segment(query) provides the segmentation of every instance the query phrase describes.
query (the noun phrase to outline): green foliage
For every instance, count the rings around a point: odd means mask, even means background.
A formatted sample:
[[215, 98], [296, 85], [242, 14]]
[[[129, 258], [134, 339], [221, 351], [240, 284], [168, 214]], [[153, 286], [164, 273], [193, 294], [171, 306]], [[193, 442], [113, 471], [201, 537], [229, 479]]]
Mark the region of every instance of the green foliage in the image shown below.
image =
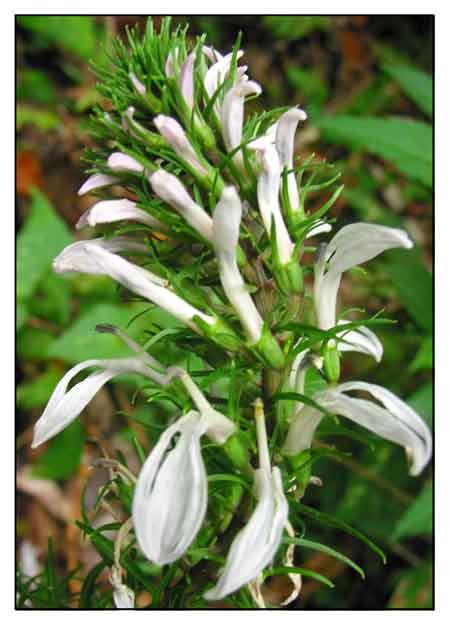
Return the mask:
[[400, 519], [395, 529], [393, 536], [396, 539], [402, 539], [424, 534], [431, 534], [433, 529], [433, 488], [432, 484], [427, 484], [419, 495], [409, 507]]
[[42, 71], [34, 69], [25, 69], [19, 77], [16, 96], [18, 100], [29, 100], [34, 101], [38, 104], [46, 105], [51, 104], [54, 102], [57, 96], [55, 88], [53, 83], [47, 74]]
[[401, 173], [419, 181], [427, 186], [432, 187], [432, 130], [429, 125], [419, 121], [393, 117], [384, 118], [366, 117], [358, 117], [346, 115], [335, 115], [323, 117], [315, 121], [315, 125], [322, 131], [324, 140], [339, 144], [344, 144], [351, 149], [364, 150], [377, 155], [393, 163]]
[[16, 396], [16, 400], [18, 407], [26, 410], [31, 408], [44, 406], [49, 399], [55, 387], [61, 376], [60, 371], [53, 367], [49, 367], [44, 373], [31, 381], [31, 382], [20, 384], [17, 389]]
[[399, 84], [404, 91], [428, 116], [432, 116], [433, 112], [433, 81], [430, 75], [422, 71], [410, 66], [398, 64], [387, 64], [382, 65], [383, 72], [384, 71]]
[[32, 296], [40, 280], [49, 269], [54, 258], [65, 246], [72, 242], [73, 238], [63, 220], [58, 216], [45, 196], [39, 190], [34, 190], [32, 203], [30, 212], [18, 237], [17, 244], [17, 296], [19, 300], [24, 300]]
[[408, 569], [400, 575], [397, 586], [388, 604], [388, 608], [393, 609], [433, 609], [433, 568], [431, 562], [426, 562], [415, 567]]
[[410, 365], [410, 371], [415, 372], [423, 370], [432, 369], [433, 367], [433, 336], [428, 336], [424, 338], [414, 359]]
[[44, 110], [21, 104], [18, 104], [16, 112], [16, 126], [17, 130], [21, 130], [27, 124], [35, 125], [39, 130], [45, 133], [60, 126], [60, 119], [56, 114], [48, 110]]
[[36, 33], [41, 37], [43, 42], [54, 44], [87, 60], [89, 60], [95, 52], [98, 44], [98, 31], [95, 26], [95, 18], [90, 16], [52, 15], [22, 15], [17, 18], [19, 25]]
[[316, 30], [325, 31], [329, 28], [330, 24], [329, 18], [325, 16], [266, 16], [262, 18], [265, 25], [271, 32], [274, 37], [287, 41], [300, 39], [310, 33]]
[[50, 441], [45, 453], [40, 457], [34, 468], [34, 473], [37, 477], [49, 479], [65, 479], [76, 473], [80, 463], [85, 441], [84, 427], [78, 419], [77, 419]]
[[432, 331], [433, 325], [433, 290], [432, 277], [430, 273], [424, 266], [418, 254], [401, 250], [396, 250], [393, 252], [389, 252], [384, 257], [389, 259], [383, 266], [405, 306], [409, 314], [419, 328], [427, 332]]

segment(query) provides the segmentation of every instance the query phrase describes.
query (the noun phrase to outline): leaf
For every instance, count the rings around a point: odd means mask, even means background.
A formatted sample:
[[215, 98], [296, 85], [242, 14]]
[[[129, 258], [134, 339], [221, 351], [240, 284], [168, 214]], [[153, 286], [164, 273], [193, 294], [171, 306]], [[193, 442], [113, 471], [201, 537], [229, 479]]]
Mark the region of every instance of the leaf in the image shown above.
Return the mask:
[[315, 122], [318, 128], [322, 131], [324, 140], [339, 144], [343, 143], [352, 149], [364, 150], [377, 155], [394, 164], [400, 172], [410, 178], [416, 179], [428, 186], [432, 187], [432, 174], [433, 170], [432, 157], [432, 129], [430, 125], [419, 121], [393, 117], [380, 118], [343, 115], [321, 117]]
[[403, 90], [427, 115], [432, 116], [433, 112], [433, 81], [431, 75], [418, 69], [407, 65], [387, 63], [381, 66], [384, 71], [400, 85]]
[[49, 320], [60, 325], [66, 325], [70, 318], [70, 292], [69, 283], [64, 279], [50, 270], [42, 279], [33, 297], [27, 301], [30, 315]]
[[414, 373], [418, 371], [429, 369], [433, 368], [433, 336], [428, 336], [424, 338], [418, 351], [414, 359], [411, 363], [409, 368], [410, 372]]
[[38, 461], [33, 472], [38, 477], [50, 479], [65, 479], [76, 473], [80, 464], [85, 438], [84, 427], [78, 418], [68, 426], [51, 441], [45, 452]]
[[401, 250], [395, 250], [386, 253], [383, 261], [383, 265], [405, 306], [407, 311], [418, 326], [430, 334], [433, 328], [433, 290], [432, 277], [430, 273], [423, 264], [418, 254], [411, 251]]
[[349, 558], [348, 557], [326, 545], [313, 541], [301, 538], [285, 538], [281, 541], [285, 543], [292, 543], [302, 547], [312, 549], [329, 555], [345, 563], [352, 568], [365, 580], [365, 574], [362, 568]]
[[319, 15], [315, 16], [275, 16], [267, 16], [263, 17], [263, 24], [268, 27], [274, 37], [287, 41], [300, 39], [309, 33], [317, 30], [322, 31], [328, 30], [331, 23], [328, 17]]
[[53, 335], [43, 329], [39, 329], [34, 327], [24, 326], [17, 336], [17, 356], [23, 359], [38, 360], [45, 360], [47, 357], [47, 351], [55, 339]]
[[61, 373], [57, 370], [53, 368], [49, 368], [47, 371], [29, 383], [20, 384], [17, 388], [16, 395], [16, 399], [18, 407], [25, 409], [44, 406], [47, 402], [61, 377]]
[[16, 278], [17, 288], [17, 299], [22, 300], [29, 298], [34, 292], [43, 275], [48, 271], [55, 256], [67, 245], [71, 243], [73, 239], [64, 221], [56, 214], [48, 200], [39, 190], [32, 190], [33, 199], [30, 212], [17, 239], [17, 274]]
[[296, 574], [300, 574], [303, 576], [312, 578], [328, 586], [333, 588], [334, 584], [326, 577], [322, 575], [317, 572], [305, 568], [293, 566], [281, 566], [283, 567], [269, 568], [263, 572], [263, 576], [264, 580], [271, 576], [279, 575]]
[[270, 398], [273, 402], [286, 400], [299, 402], [314, 408], [319, 411], [325, 415], [332, 417], [332, 413], [327, 410], [315, 401], [309, 397], [299, 393], [295, 392], [280, 392], [275, 394]]
[[[148, 327], [149, 322], [153, 320], [164, 320], [165, 316], [157, 309], [149, 309], [148, 303], [134, 303], [126, 305], [107, 303], [100, 303], [87, 308], [65, 332], [54, 341], [48, 352], [48, 357], [58, 358], [70, 364], [93, 358], [112, 358], [124, 356], [130, 356], [130, 350], [116, 337], [107, 333], [97, 333], [95, 329], [96, 325], [106, 323], [114, 325], [125, 330], [135, 337]], [[167, 345], [160, 343], [151, 351], [157, 358], [158, 348], [167, 352]], [[148, 312], [138, 317], [134, 323], [127, 329], [128, 322], [135, 316], [146, 309]]]
[[56, 98], [56, 90], [48, 74], [42, 71], [35, 69], [25, 69], [21, 74], [18, 81], [17, 90], [17, 99], [27, 99], [43, 105], [52, 103]]
[[18, 23], [22, 26], [39, 34], [44, 37], [47, 41], [56, 45], [61, 48], [78, 55], [88, 61], [95, 51], [97, 44], [94, 19], [92, 16], [52, 15], [23, 15], [18, 17]]
[[407, 510], [401, 518], [393, 534], [393, 539], [400, 539], [426, 534], [431, 534], [433, 529], [433, 487], [430, 483], [422, 490], [420, 494]]

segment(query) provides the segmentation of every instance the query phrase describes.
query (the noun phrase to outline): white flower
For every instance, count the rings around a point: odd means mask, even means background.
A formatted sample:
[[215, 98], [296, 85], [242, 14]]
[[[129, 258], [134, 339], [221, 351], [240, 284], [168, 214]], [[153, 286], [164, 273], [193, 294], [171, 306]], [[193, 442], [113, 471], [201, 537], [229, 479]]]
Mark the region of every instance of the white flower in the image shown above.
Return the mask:
[[[200, 438], [207, 428], [207, 422], [196, 411], [191, 411], [165, 430], [142, 467], [135, 488], [132, 513], [135, 532], [139, 547], [149, 560], [159, 565], [170, 563], [182, 556], [195, 538], [202, 524], [207, 509], [207, 476], [201, 455]], [[176, 433], [180, 435], [173, 450], [168, 450]]]
[[142, 223], [159, 230], [166, 230], [166, 227], [154, 217], [145, 211], [138, 207], [136, 203], [126, 199], [116, 199], [112, 200], [104, 200], [99, 202], [94, 205], [83, 214], [76, 225], [76, 229], [80, 229], [88, 225], [92, 227], [98, 224], [106, 223], [110, 223], [123, 220], [130, 220]]
[[[80, 363], [68, 371], [57, 384], [43, 413], [34, 426], [32, 448], [35, 448], [56, 435], [68, 426], [82, 411], [104, 384], [116, 376], [126, 373], [139, 373], [159, 383], [161, 376], [148, 362], [144, 356], [138, 356], [129, 358], [105, 359], [92, 359]], [[82, 381], [73, 386], [70, 390], [67, 389], [70, 382], [78, 373], [87, 368], [95, 367], [99, 369], [92, 373]]]
[[326, 330], [336, 325], [336, 302], [337, 294], [343, 272], [375, 257], [387, 249], [398, 247], [411, 248], [413, 244], [406, 233], [401, 230], [378, 225], [359, 223], [345, 226], [335, 235], [328, 245], [323, 247], [315, 264], [314, 299], [316, 314], [319, 328]]
[[[205, 54], [211, 58], [215, 54], [216, 61], [207, 71], [204, 81], [204, 86], [209, 98], [213, 97], [217, 90], [228, 76], [230, 70], [233, 54], [231, 53], [223, 56], [217, 51], [213, 50], [211, 55], [209, 48], [203, 47]], [[221, 107], [217, 97], [214, 106], [214, 110], [220, 118]], [[243, 71], [238, 72], [238, 76], [241, 78], [247, 68], [238, 68]], [[237, 53], [237, 60], [243, 55], [243, 51], [239, 50]]]
[[[252, 94], [259, 95], [262, 90], [259, 84], [253, 81], [240, 81], [226, 93], [223, 102], [221, 114], [223, 137], [228, 152], [232, 151], [242, 143], [244, 108], [245, 97]], [[243, 159], [241, 149], [233, 156], [239, 166], [243, 167]]]
[[208, 241], [212, 241], [212, 220], [205, 210], [194, 201], [178, 178], [162, 169], [158, 169], [157, 171], [149, 175], [148, 178], [155, 194], [172, 207], [197, 231]]
[[[382, 344], [375, 334], [368, 327], [361, 326], [356, 329], [338, 333], [336, 337], [340, 338], [337, 348], [340, 352], [351, 351], [355, 351], [371, 355], [377, 362], [381, 361], [383, 354], [383, 348]], [[340, 325], [345, 325], [351, 321], [341, 320], [337, 323]]]
[[[378, 385], [357, 381], [340, 384], [314, 395], [314, 400], [328, 411], [347, 418], [366, 428], [380, 436], [404, 447], [412, 460], [410, 471], [412, 475], [418, 475], [428, 463], [432, 452], [432, 439], [431, 434], [426, 424], [414, 410], [388, 390]], [[291, 424], [284, 449], [286, 453], [295, 454], [310, 447], [315, 430], [323, 416], [321, 412], [313, 407], [305, 406]], [[345, 394], [353, 390], [360, 390], [370, 393], [382, 406], [365, 399], [354, 398]]]
[[281, 163], [276, 148], [268, 138], [263, 137], [252, 142], [249, 147], [256, 150], [261, 166], [261, 171], [258, 177], [257, 184], [257, 195], [259, 208], [266, 231], [270, 236], [272, 219], [273, 217], [276, 229], [276, 240], [280, 260], [282, 264], [288, 263], [292, 258], [294, 247], [282, 216], [279, 200], [279, 195], [281, 176]]
[[[192, 110], [194, 103], [194, 72], [195, 52], [191, 52], [186, 58], [181, 67], [179, 75], [179, 85], [181, 93], [189, 108]], [[175, 77], [175, 65], [178, 65], [179, 61], [179, 48], [174, 48], [168, 55], [165, 66], [165, 72], [167, 77]]]
[[[197, 316], [210, 325], [216, 323], [214, 318], [196, 309], [180, 297], [165, 287], [166, 281], [147, 270], [134, 264], [112, 252], [121, 250], [115, 246], [116, 238], [106, 242], [101, 239], [95, 239], [71, 244], [62, 251], [53, 262], [54, 269], [57, 273], [76, 272], [82, 272], [99, 275], [108, 275], [130, 290], [147, 299], [164, 309], [196, 331], [199, 331], [192, 317]], [[139, 246], [138, 242], [133, 245]]]
[[105, 174], [98, 173], [90, 176], [83, 184], [78, 191], [78, 195], [81, 196], [86, 194], [95, 189], [116, 184], [120, 181], [119, 178]]
[[126, 154], [119, 152], [112, 152], [108, 158], [107, 164], [110, 169], [114, 171], [123, 172], [129, 172], [140, 173], [144, 171], [144, 167], [134, 158]]
[[203, 176], [207, 176], [208, 172], [200, 161], [197, 154], [187, 137], [182, 127], [174, 118], [163, 115], [158, 115], [153, 121], [161, 135], [165, 138], [177, 155], [187, 163], [190, 167]]
[[238, 315], [251, 343], [258, 342], [262, 334], [263, 321], [248, 291], [240, 273], [237, 263], [236, 254], [238, 243], [242, 209], [240, 199], [235, 187], [229, 186], [224, 188], [220, 199], [215, 208], [213, 216], [213, 241], [219, 267], [220, 279], [227, 297]]
[[209, 600], [218, 600], [235, 591], [247, 583], [256, 579], [266, 566], [270, 564], [280, 544], [283, 531], [288, 519], [288, 505], [283, 490], [281, 474], [279, 468], [275, 467], [271, 470], [263, 411], [259, 402], [256, 406], [256, 421], [258, 438], [259, 460], [260, 467], [255, 472], [255, 484], [258, 503], [245, 527], [237, 535], [233, 541], [223, 570], [215, 587], [204, 594], [205, 598]]
[[287, 185], [290, 204], [293, 211], [299, 211], [299, 195], [294, 171], [290, 171], [293, 167], [294, 141], [296, 129], [299, 121], [305, 121], [307, 117], [306, 113], [302, 110], [295, 107], [284, 113], [277, 122], [276, 135], [276, 147], [280, 160], [282, 169], [285, 167], [291, 172], [287, 174]]

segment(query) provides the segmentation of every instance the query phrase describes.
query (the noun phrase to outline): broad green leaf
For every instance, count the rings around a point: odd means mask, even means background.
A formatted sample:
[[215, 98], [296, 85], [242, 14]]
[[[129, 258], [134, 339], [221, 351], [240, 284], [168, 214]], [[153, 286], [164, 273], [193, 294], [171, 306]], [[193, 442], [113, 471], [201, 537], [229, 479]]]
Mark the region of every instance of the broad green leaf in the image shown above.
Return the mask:
[[53, 439], [49, 443], [48, 447], [36, 464], [33, 472], [38, 477], [50, 479], [65, 479], [75, 474], [79, 467], [83, 450], [85, 436], [84, 427], [78, 418]]
[[[48, 357], [57, 358], [71, 364], [92, 358], [110, 358], [131, 356], [131, 351], [118, 338], [110, 334], [96, 332], [95, 327], [99, 324], [112, 324], [126, 331], [132, 336], [136, 338], [154, 322], [168, 324], [173, 322], [171, 316], [156, 308], [151, 309], [150, 304], [144, 303], [120, 304], [100, 303], [87, 308], [64, 333], [55, 340], [48, 352]], [[176, 346], [160, 342], [150, 351], [158, 358], [160, 354], [170, 357], [174, 352]], [[139, 314], [135, 321], [127, 328], [130, 321]]]
[[401, 518], [394, 532], [393, 538], [400, 539], [425, 534], [431, 534], [433, 526], [433, 488], [431, 483], [422, 490], [420, 494], [407, 510]]
[[419, 121], [395, 117], [378, 118], [372, 117], [360, 117], [345, 115], [323, 117], [314, 123], [322, 132], [324, 140], [332, 143], [343, 144], [353, 149], [365, 150], [392, 162], [400, 172], [410, 178], [416, 179], [428, 186], [432, 186], [432, 129], [430, 125]]
[[25, 409], [30, 409], [34, 407], [39, 407], [45, 405], [50, 397], [56, 385], [61, 377], [61, 372], [53, 368], [49, 368], [47, 371], [29, 383], [21, 384], [18, 386], [16, 394], [16, 399], [18, 407]]
[[18, 17], [18, 21], [20, 25], [37, 33], [43, 37], [48, 41], [69, 52], [74, 53], [88, 61], [95, 51], [97, 44], [97, 39], [95, 31], [94, 16], [50, 15], [27, 15]]
[[65, 223], [56, 213], [46, 197], [39, 191], [33, 189], [33, 199], [30, 212], [17, 239], [17, 298], [21, 300], [29, 298], [34, 292], [41, 279], [50, 268], [54, 258], [65, 246], [71, 243], [73, 239]]
[[415, 372], [419, 371], [433, 368], [433, 336], [428, 336], [424, 338], [418, 351], [414, 359], [410, 365], [410, 372]]
[[66, 325], [70, 318], [70, 290], [68, 281], [56, 274], [50, 269], [44, 278], [43, 276], [33, 297], [27, 301], [27, 303], [30, 315], [49, 320], [60, 325]]
[[385, 260], [383, 265], [398, 293], [408, 312], [418, 326], [427, 332], [431, 333], [433, 326], [433, 290], [432, 277], [430, 273], [423, 264], [418, 254], [411, 251], [399, 250], [386, 253], [383, 260]]
[[364, 579], [365, 575], [364, 570], [348, 557], [343, 554], [324, 544], [302, 538], [285, 538], [281, 541], [285, 543], [292, 543], [304, 548], [308, 548], [314, 550], [327, 554], [343, 562], [347, 565], [351, 567]]
[[433, 384], [431, 381], [422, 386], [417, 390], [407, 399], [407, 403], [414, 409], [415, 409], [431, 428], [433, 428]]
[[431, 75], [418, 69], [407, 65], [386, 63], [381, 67], [385, 72], [398, 83], [406, 94], [426, 113], [431, 117], [433, 112], [433, 81]]
[[17, 354], [19, 358], [34, 360], [45, 360], [47, 357], [47, 352], [49, 347], [55, 339], [54, 336], [45, 330], [34, 327], [24, 326], [17, 335]]

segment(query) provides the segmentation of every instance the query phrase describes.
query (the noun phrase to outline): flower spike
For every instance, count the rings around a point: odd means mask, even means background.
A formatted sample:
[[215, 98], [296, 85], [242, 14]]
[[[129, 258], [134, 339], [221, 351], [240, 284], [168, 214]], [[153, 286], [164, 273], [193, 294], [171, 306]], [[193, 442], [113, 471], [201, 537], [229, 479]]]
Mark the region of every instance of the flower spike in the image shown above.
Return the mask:
[[159, 115], [154, 119], [154, 123], [160, 133], [167, 141], [177, 155], [197, 173], [206, 177], [208, 172], [200, 161], [196, 152], [187, 137], [183, 128], [174, 118], [163, 115]]
[[138, 207], [136, 203], [126, 199], [116, 199], [112, 200], [106, 200], [98, 202], [89, 209], [81, 216], [76, 225], [76, 229], [80, 229], [88, 225], [93, 227], [99, 224], [108, 223], [112, 223], [117, 221], [128, 220], [136, 221], [147, 225], [160, 231], [166, 231], [167, 227], [150, 214]]

